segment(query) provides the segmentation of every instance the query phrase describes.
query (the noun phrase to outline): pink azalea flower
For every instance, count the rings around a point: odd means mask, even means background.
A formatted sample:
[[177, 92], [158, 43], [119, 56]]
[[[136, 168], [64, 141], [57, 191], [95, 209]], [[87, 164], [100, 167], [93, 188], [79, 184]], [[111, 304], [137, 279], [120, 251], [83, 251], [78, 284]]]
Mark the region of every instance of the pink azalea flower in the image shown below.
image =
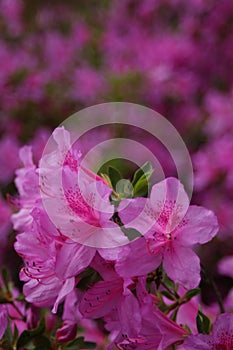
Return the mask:
[[[1, 304], [0, 307], [0, 339], [1, 339], [7, 327], [8, 323], [8, 321], [12, 332], [13, 334], [15, 326], [17, 329], [19, 334], [20, 334], [25, 330], [29, 328], [31, 324], [30, 322], [29, 315], [29, 311], [31, 311], [31, 307], [26, 310], [26, 305], [24, 302], [15, 300], [11, 302], [13, 303]], [[13, 298], [16, 299], [19, 295], [19, 291], [15, 288], [14, 287], [11, 291]]]
[[53, 150], [43, 156], [40, 163], [41, 192], [44, 206], [50, 218], [63, 235], [77, 242], [91, 247], [104, 248], [111, 248], [128, 243], [128, 239], [123, 233], [117, 224], [110, 220], [114, 213], [114, 208], [109, 199], [112, 189], [105, 183], [103, 179], [86, 168], [82, 166], [80, 159], [80, 154], [78, 150], [71, 146], [70, 133], [63, 128], [58, 128], [53, 132], [53, 137], [57, 145]]
[[90, 342], [95, 342], [97, 346], [97, 349], [101, 348], [105, 341], [105, 337], [98, 328], [98, 325], [92, 320], [83, 318], [79, 311], [78, 307], [78, 303], [80, 298], [80, 292], [76, 289], [69, 294], [67, 296], [64, 303], [63, 315], [62, 316], [63, 321], [62, 326], [58, 329], [56, 333], [56, 337], [59, 342], [65, 342], [74, 339], [76, 335], [77, 331], [78, 323], [83, 330], [82, 330], [81, 334], [84, 338], [85, 341]]
[[131, 286], [135, 285], [131, 279], [125, 280], [125, 281], [117, 275], [111, 262], [104, 262], [104, 260], [97, 255], [92, 263], [92, 264], [105, 280], [97, 282], [97, 283], [84, 293], [80, 303], [79, 310], [84, 317], [93, 319], [103, 317], [107, 320], [107, 329], [111, 331], [113, 340], [116, 342], [122, 338], [122, 334], [126, 334], [129, 336], [135, 337], [139, 331], [141, 326], [141, 317], [139, 307], [139, 303], [131, 291]]
[[129, 277], [146, 274], [158, 267], [162, 263], [169, 277], [186, 288], [191, 289], [196, 287], [200, 280], [200, 265], [198, 256], [191, 250], [192, 246], [198, 243], [203, 244], [209, 241], [217, 234], [218, 228], [217, 220], [212, 211], [196, 206], [189, 206], [189, 202], [188, 197], [181, 183], [176, 178], [169, 178], [153, 186], [149, 199], [143, 198], [139, 198], [122, 201], [119, 207], [119, 215], [126, 228], [132, 227], [140, 232], [144, 237], [138, 239], [131, 243], [131, 252], [125, 256], [122, 251], [121, 258], [117, 263], [116, 269], [119, 274], [124, 277]]
[[91, 248], [80, 245], [77, 243], [64, 239], [49, 220], [46, 214], [35, 208], [32, 214], [34, 220], [30, 231], [17, 235], [17, 240], [15, 244], [15, 248], [18, 254], [24, 259], [25, 263], [20, 275], [21, 279], [27, 283], [24, 286], [24, 291], [27, 301], [31, 302], [38, 306], [49, 306], [54, 304], [53, 312], [56, 312], [59, 303], [63, 301], [67, 294], [71, 292], [75, 286], [75, 277], [89, 265], [95, 253]]
[[167, 316], [160, 311], [154, 303], [154, 297], [146, 291], [145, 282], [147, 281], [143, 278], [139, 279], [136, 290], [140, 305], [141, 323], [141, 327], [136, 337], [128, 337], [127, 334], [123, 334], [121, 341], [117, 343], [118, 348], [123, 350], [125, 349], [152, 350], [150, 349], [166, 350], [169, 346], [183, 341], [184, 336], [188, 334], [185, 329], [174, 322]]
[[16, 200], [16, 204], [18, 202], [20, 209], [18, 212], [12, 215], [12, 220], [14, 227], [14, 229], [22, 231], [29, 228], [32, 223], [33, 219], [30, 214], [34, 207], [38, 206], [38, 202], [40, 201], [39, 182], [39, 178], [37, 173], [35, 164], [33, 162], [32, 155], [32, 151], [30, 146], [25, 146], [20, 149], [19, 154], [21, 160], [24, 166], [16, 171], [16, 176], [15, 183], [18, 190], [20, 196], [19, 200]]
[[197, 349], [208, 350], [229, 350], [233, 349], [233, 314], [220, 314], [217, 318], [213, 326], [212, 333], [211, 335], [197, 334], [199, 335], [192, 335], [187, 338], [184, 343], [184, 350], [193, 350]]
[[74, 339], [76, 337], [77, 331], [77, 324], [72, 322], [68, 320], [64, 320], [66, 321], [63, 321], [62, 325], [56, 332], [56, 338], [58, 342], [67, 342]]

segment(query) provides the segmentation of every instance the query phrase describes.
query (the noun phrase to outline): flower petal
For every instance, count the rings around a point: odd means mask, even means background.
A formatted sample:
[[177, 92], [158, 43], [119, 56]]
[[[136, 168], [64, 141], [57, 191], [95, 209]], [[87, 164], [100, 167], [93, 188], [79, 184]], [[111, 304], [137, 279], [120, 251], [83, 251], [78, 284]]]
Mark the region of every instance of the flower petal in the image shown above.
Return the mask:
[[153, 209], [149, 207], [149, 200], [146, 198], [137, 198], [133, 199], [126, 199], [122, 200], [118, 208], [118, 213], [120, 218], [122, 222], [126, 228], [133, 228], [139, 231], [142, 235], [146, 234], [155, 223], [155, 219], [153, 215], [149, 215], [149, 211], [153, 213]]
[[107, 281], [102, 281], [98, 282], [85, 293], [81, 301], [79, 309], [83, 316], [87, 318], [93, 318], [93, 319], [102, 317], [107, 315], [115, 307], [119, 300], [121, 296], [123, 289], [122, 280], [118, 279]]
[[184, 217], [188, 209], [189, 205], [189, 199], [186, 193], [183, 185], [175, 178], [170, 177], [154, 185], [151, 190], [150, 201], [155, 213], [156, 218], [157, 216], [157, 221], [163, 229], [165, 231], [169, 233], [175, 229]]
[[195, 336], [192, 335], [187, 338], [184, 343], [184, 349], [187, 350], [213, 350], [213, 344], [210, 340], [210, 338], [208, 335], [204, 335], [200, 334]]
[[56, 273], [59, 278], [64, 279], [78, 275], [81, 272], [90, 264], [95, 254], [96, 250], [93, 248], [82, 245], [78, 243], [67, 240], [64, 244], [62, 248], [59, 252], [57, 256], [56, 265], [55, 269]]
[[212, 211], [198, 206], [190, 206], [186, 215], [183, 222], [179, 225], [178, 232], [178, 236], [184, 245], [190, 245], [198, 243], [203, 244], [209, 241], [217, 234], [218, 230], [218, 223], [216, 217]]
[[[127, 247], [127, 252], [125, 257], [124, 253], [124, 249], [119, 255], [119, 259], [116, 264], [116, 270], [120, 276], [125, 277], [142, 276], [154, 270], [160, 265], [162, 258], [161, 254], [155, 255], [151, 255], [148, 250], [144, 237], [137, 239], [131, 243]], [[130, 247], [130, 252], [128, 252], [128, 247]]]
[[75, 278], [68, 278], [70, 279], [66, 279], [66, 280], [59, 292], [59, 293], [53, 307], [52, 312], [55, 313], [57, 312], [57, 310], [59, 303], [61, 303], [68, 294], [74, 289], [75, 285]]
[[165, 251], [163, 265], [165, 270], [168, 275], [175, 283], [179, 283], [183, 285], [187, 289], [192, 289], [198, 286], [200, 279], [200, 262], [198, 256], [193, 252], [191, 248], [180, 246], [174, 243], [169, 249], [169, 251]]

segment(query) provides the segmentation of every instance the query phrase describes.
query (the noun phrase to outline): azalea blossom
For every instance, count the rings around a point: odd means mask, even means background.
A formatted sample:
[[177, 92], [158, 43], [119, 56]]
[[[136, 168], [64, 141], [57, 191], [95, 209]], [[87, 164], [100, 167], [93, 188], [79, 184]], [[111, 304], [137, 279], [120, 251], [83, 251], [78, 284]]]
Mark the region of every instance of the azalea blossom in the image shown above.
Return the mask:
[[218, 316], [213, 326], [212, 333], [211, 335], [206, 335], [202, 334], [192, 335], [187, 338], [184, 343], [184, 349], [187, 350], [203, 349], [204, 350], [229, 350], [233, 349], [233, 314], [230, 313], [228, 314], [225, 313]]
[[166, 315], [161, 312], [158, 308], [155, 302], [156, 299], [154, 295], [148, 293], [146, 289], [146, 278], [140, 278], [136, 287], [138, 302], [139, 300], [141, 319], [141, 327], [136, 337], [131, 337], [124, 333], [121, 340], [117, 344], [117, 348], [124, 350], [129, 349], [148, 350], [155, 349], [162, 350], [166, 350], [171, 345], [183, 342], [184, 338], [189, 333], [184, 328], [173, 321]]
[[125, 255], [122, 251], [121, 257], [116, 266], [117, 271], [121, 276], [130, 277], [149, 273], [163, 263], [164, 268], [170, 278], [175, 282], [180, 283], [187, 289], [195, 288], [198, 284], [200, 280], [200, 264], [199, 259], [192, 249], [192, 246], [198, 243], [203, 244], [211, 240], [218, 233], [218, 225], [217, 220], [213, 212], [201, 207], [189, 205], [188, 197], [181, 183], [176, 178], [168, 178], [153, 186], [151, 192], [149, 199], [145, 198], [126, 199], [122, 201], [119, 207], [119, 215], [123, 223], [126, 228], [133, 228], [139, 231], [144, 237], [139, 238], [131, 243], [131, 252]]
[[24, 292], [27, 301], [31, 302], [39, 306], [49, 306], [54, 305], [53, 311], [56, 312], [59, 304], [75, 287], [75, 277], [88, 266], [93, 258], [95, 251], [90, 248], [68, 240], [62, 237], [50, 221], [45, 212], [35, 209], [32, 214], [34, 220], [30, 231], [27, 231], [18, 235], [17, 240], [15, 244], [15, 248], [19, 255], [24, 259], [25, 265], [22, 269], [20, 275], [21, 280], [25, 281]]
[[78, 149], [72, 146], [69, 132], [63, 128], [57, 128], [52, 134], [57, 146], [42, 157], [39, 167], [41, 192], [43, 204], [50, 218], [54, 224], [64, 236], [68, 237], [77, 242], [91, 247], [102, 248], [113, 248], [128, 243], [128, 239], [117, 224], [111, 220], [114, 213], [114, 207], [111, 203], [109, 198], [112, 190], [103, 179], [88, 169], [82, 166]]

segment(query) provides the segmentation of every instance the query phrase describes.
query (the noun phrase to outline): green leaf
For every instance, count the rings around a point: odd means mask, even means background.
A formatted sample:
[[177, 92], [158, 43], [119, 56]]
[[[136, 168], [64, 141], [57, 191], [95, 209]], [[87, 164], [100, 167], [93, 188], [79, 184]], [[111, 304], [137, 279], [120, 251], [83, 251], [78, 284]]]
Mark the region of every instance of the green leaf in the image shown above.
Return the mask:
[[13, 336], [11, 328], [10, 322], [8, 319], [8, 325], [5, 331], [4, 335], [4, 339], [8, 341], [9, 344], [12, 344], [13, 340]]
[[205, 332], [204, 333], [202, 318], [199, 314], [199, 312], [196, 317], [196, 323], [199, 334], [200, 333], [204, 334]]
[[188, 300], [189, 300], [195, 296], [200, 293], [200, 288], [196, 288], [191, 290], [190, 290], [185, 294], [185, 298]]
[[164, 289], [161, 293], [161, 294], [170, 300], [175, 300], [175, 297], [169, 292], [165, 290]]
[[196, 318], [196, 322], [197, 328], [199, 332], [200, 333], [205, 334], [209, 334], [210, 328], [210, 322], [209, 318], [205, 315], [203, 314], [201, 310], [199, 310], [197, 315]]
[[137, 237], [141, 237], [142, 236], [141, 233], [136, 230], [132, 228], [129, 228], [127, 229], [123, 227], [121, 227], [121, 228], [124, 233], [128, 238], [131, 241], [137, 238]]
[[154, 171], [150, 162], [146, 162], [144, 165], [135, 172], [132, 182], [132, 184], [134, 188], [134, 197], [137, 197], [146, 195], [148, 193], [149, 183], [150, 182], [148, 182], [153, 172]]
[[136, 184], [140, 179], [141, 178], [145, 176], [147, 180], [148, 181], [151, 176], [153, 172], [154, 171], [150, 162], [146, 162], [146, 163], [142, 165], [142, 167], [137, 170], [134, 175], [132, 182], [133, 186], [135, 187]]
[[141, 197], [147, 195], [149, 187], [148, 181], [146, 177], [147, 176], [144, 176], [140, 178], [134, 187], [134, 191], [133, 193], [134, 197]]
[[163, 271], [163, 283], [170, 289], [175, 291], [176, 290], [176, 286], [174, 282], [168, 277], [164, 270]]
[[116, 189], [116, 186], [118, 182], [122, 179], [122, 177], [119, 171], [113, 167], [111, 166], [109, 166], [108, 170], [108, 174], [113, 188]]
[[177, 314], [179, 309], [177, 307], [173, 312], [170, 317], [172, 321], [173, 320], [175, 322], [176, 322]]
[[35, 349], [33, 350], [52, 350], [51, 344], [49, 339], [47, 337], [43, 336], [38, 336], [35, 340]]
[[18, 329], [15, 324], [14, 326], [13, 341], [12, 341], [14, 345], [17, 341], [18, 337]]
[[39, 336], [40, 336], [44, 333], [45, 329], [45, 322], [43, 318], [40, 323], [37, 328], [36, 328], [32, 330], [26, 330], [22, 332], [17, 342], [17, 350], [21, 349], [32, 340], [36, 337]]
[[121, 180], [117, 182], [116, 188], [116, 192], [119, 194], [120, 198], [132, 198], [133, 194], [133, 187], [130, 181], [126, 179], [121, 179]]
[[67, 349], [70, 350], [88, 349], [96, 349], [96, 343], [90, 342], [86, 342], [84, 341], [84, 337], [79, 337], [74, 340], [67, 345]]
[[19, 294], [15, 299], [17, 301], [25, 301], [25, 296], [23, 294]]

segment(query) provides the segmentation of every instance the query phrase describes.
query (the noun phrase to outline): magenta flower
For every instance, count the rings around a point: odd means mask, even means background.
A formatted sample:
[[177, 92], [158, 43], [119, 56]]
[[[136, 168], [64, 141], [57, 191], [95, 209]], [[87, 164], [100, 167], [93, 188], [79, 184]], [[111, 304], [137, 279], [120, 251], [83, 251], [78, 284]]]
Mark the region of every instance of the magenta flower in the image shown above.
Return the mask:
[[177, 324], [173, 321], [167, 316], [161, 312], [155, 304], [155, 296], [148, 293], [146, 289], [146, 278], [139, 278], [136, 289], [138, 300], [139, 298], [141, 321], [141, 326], [139, 331], [136, 337], [130, 337], [129, 334], [123, 334], [121, 340], [117, 344], [118, 348], [124, 350], [128, 349], [129, 350], [133, 349], [144, 350], [158, 349], [159, 350], [167, 350], [169, 346], [178, 343], [182, 342], [184, 338], [189, 333], [182, 326]]
[[187, 338], [184, 343], [184, 350], [193, 350], [197, 349], [208, 350], [233, 350], [233, 314], [228, 314], [222, 314], [218, 316], [213, 326], [212, 335], [197, 334], [199, 335], [192, 335]]
[[114, 206], [111, 205], [109, 197], [113, 190], [106, 184], [104, 180], [81, 164], [80, 153], [78, 149], [71, 145], [70, 135], [68, 131], [63, 128], [58, 128], [53, 132], [53, 137], [56, 143], [55, 149], [42, 157], [39, 168], [41, 192], [45, 208], [49, 216], [55, 225], [64, 236], [68, 237], [77, 242], [91, 247], [102, 248], [113, 248], [128, 243], [128, 240], [117, 224], [110, 220], [114, 213]]
[[60, 234], [49, 220], [46, 214], [38, 209], [34, 209], [32, 216], [34, 220], [30, 230], [17, 235], [17, 240], [15, 244], [15, 248], [18, 254], [24, 259], [25, 265], [21, 270], [20, 279], [26, 282], [23, 289], [27, 301], [31, 302], [38, 306], [47, 306], [54, 305], [53, 311], [56, 312], [58, 306], [65, 298], [75, 287], [75, 277], [89, 265], [95, 253], [96, 250], [65, 239]]
[[122, 342], [118, 343], [118, 348], [124, 350], [131, 350], [135, 349], [142, 350], [149, 350], [154, 349], [163, 350], [167, 350], [169, 346], [183, 341], [185, 335], [187, 335], [187, 331], [185, 329], [178, 325], [161, 312], [160, 310], [151, 304], [145, 304], [141, 309], [142, 321], [142, 325], [140, 333], [136, 338], [130, 338], [126, 337]]
[[217, 220], [215, 216], [211, 211], [201, 207], [193, 206], [189, 206], [189, 202], [188, 197], [181, 183], [176, 178], [169, 178], [153, 186], [149, 199], [143, 198], [139, 198], [122, 201], [119, 208], [119, 215], [126, 228], [132, 227], [140, 232], [146, 238], [139, 238], [131, 244], [131, 252], [125, 256], [122, 252], [120, 261], [117, 263], [116, 268], [119, 274], [124, 277], [129, 277], [146, 274], [156, 268], [162, 263], [169, 277], [186, 288], [190, 289], [196, 287], [200, 280], [200, 270], [199, 257], [192, 251], [192, 246], [198, 243], [202, 244], [208, 242], [217, 234], [218, 228]]
[[94, 319], [102, 317], [107, 322], [106, 329], [112, 333], [111, 338], [114, 338], [116, 342], [122, 339], [122, 334], [126, 334], [130, 337], [135, 337], [141, 329], [141, 315], [138, 301], [131, 291], [131, 289], [134, 285], [134, 282], [130, 279], [124, 280], [118, 276], [114, 269], [114, 264], [111, 262], [107, 262], [97, 254], [93, 260], [92, 265], [104, 279], [96, 283], [84, 293], [79, 306], [79, 310], [84, 317]]

